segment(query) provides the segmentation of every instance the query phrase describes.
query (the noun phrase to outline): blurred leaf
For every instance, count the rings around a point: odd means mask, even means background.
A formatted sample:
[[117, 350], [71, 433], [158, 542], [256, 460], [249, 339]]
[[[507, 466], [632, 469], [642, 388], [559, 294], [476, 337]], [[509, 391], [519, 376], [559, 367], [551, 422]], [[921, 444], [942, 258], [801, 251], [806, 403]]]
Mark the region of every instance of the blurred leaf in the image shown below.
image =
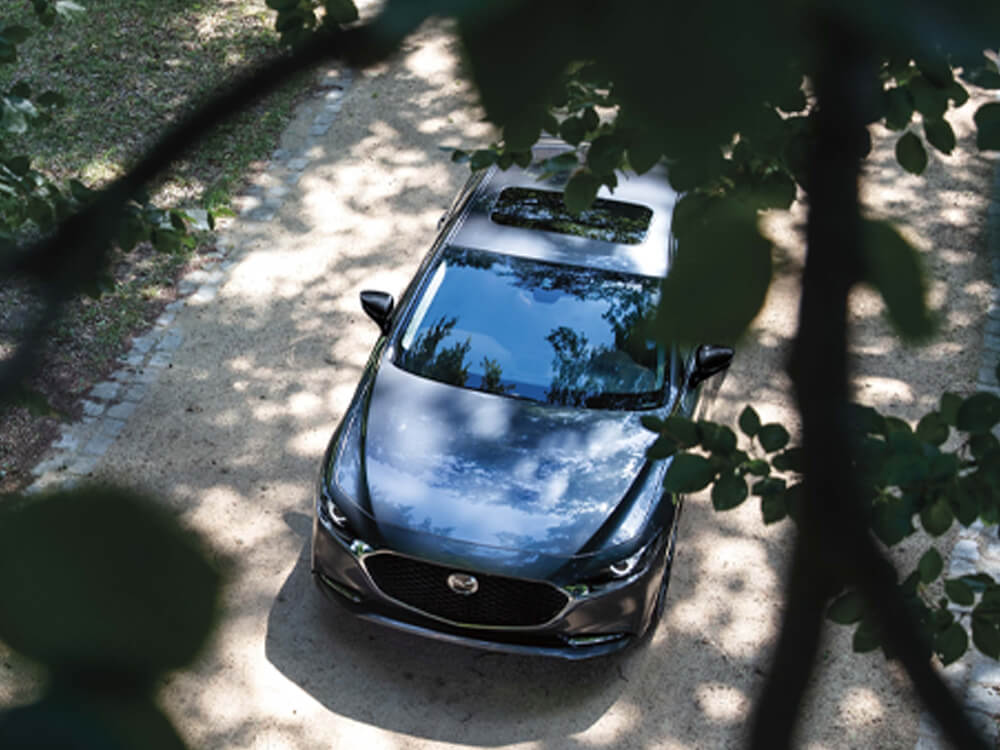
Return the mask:
[[67, 101], [63, 95], [55, 91], [46, 91], [38, 97], [37, 101], [39, 105], [46, 107], [62, 107], [66, 105]]
[[780, 471], [791, 471], [801, 473], [804, 471], [803, 460], [804, 455], [802, 449], [797, 447], [787, 449], [781, 453], [773, 457], [772, 462], [775, 468]]
[[594, 174], [601, 175], [611, 172], [618, 168], [624, 155], [624, 145], [619, 137], [612, 135], [602, 135], [593, 141], [587, 152], [587, 165]]
[[914, 77], [909, 81], [908, 88], [913, 98], [915, 107], [925, 118], [934, 120], [941, 119], [947, 110], [948, 104], [948, 95], [947, 91], [934, 85], [924, 77], [919, 75]]
[[952, 511], [948, 504], [945, 500], [941, 499], [927, 505], [920, 513], [921, 522], [925, 530], [933, 536], [939, 536], [946, 532], [950, 527], [954, 519]]
[[755, 476], [765, 477], [769, 475], [770, 471], [770, 465], [765, 459], [755, 459], [746, 463], [745, 468], [746, 472]]
[[679, 443], [681, 447], [686, 448], [697, 445], [701, 439], [701, 433], [698, 425], [683, 417], [677, 416], [669, 416], [663, 422], [663, 431]]
[[874, 625], [869, 620], [865, 619], [861, 623], [856, 629], [852, 641], [852, 649], [857, 653], [866, 653], [877, 649], [881, 644], [881, 640], [878, 632]]
[[907, 498], [886, 497], [873, 504], [871, 525], [874, 533], [885, 545], [890, 546], [897, 544], [915, 531], [912, 521], [914, 510], [911, 501]]
[[906, 87], [894, 87], [888, 89], [884, 92], [885, 118], [885, 124], [889, 129], [897, 131], [905, 129], [910, 123], [914, 109], [912, 97]]
[[935, 580], [941, 573], [943, 569], [943, 560], [938, 552], [935, 548], [931, 547], [921, 557], [918, 564], [918, 570], [921, 582], [928, 584]]
[[938, 412], [931, 412], [923, 417], [918, 424], [916, 431], [917, 437], [921, 440], [936, 446], [943, 444], [948, 439], [949, 433], [949, 426]]
[[741, 413], [738, 420], [739, 427], [744, 434], [751, 438], [756, 436], [761, 426], [761, 422], [757, 413], [752, 406], [747, 405]]
[[907, 132], [897, 140], [895, 151], [897, 160], [902, 167], [911, 173], [919, 175], [923, 172], [927, 164], [927, 156], [923, 145], [917, 136], [911, 132]]
[[747, 485], [744, 479], [734, 474], [723, 474], [713, 485], [711, 495], [713, 507], [718, 511], [728, 510], [737, 507], [745, 500], [748, 495]]
[[950, 154], [955, 147], [956, 143], [956, 137], [949, 123], [943, 118], [939, 120], [924, 120], [924, 130], [927, 140], [939, 151], [945, 154]]
[[638, 174], [643, 174], [653, 167], [660, 159], [662, 155], [662, 148], [658, 139], [651, 134], [643, 134], [643, 136], [634, 136], [630, 142], [627, 151], [627, 156], [630, 167]]
[[974, 616], [972, 619], [972, 634], [973, 642], [980, 651], [994, 659], [1000, 659], [1000, 632], [995, 625], [984, 619]]
[[601, 184], [593, 174], [585, 170], [578, 170], [570, 179], [564, 191], [564, 202], [571, 213], [578, 214], [591, 206], [596, 196]]
[[778, 451], [785, 447], [789, 441], [790, 437], [786, 429], [781, 425], [777, 423], [771, 423], [760, 427], [757, 437], [761, 445], [766, 452], [771, 453]]
[[990, 393], [980, 392], [969, 397], [963, 401], [957, 412], [955, 422], [957, 429], [972, 433], [988, 431], [1000, 421], [1000, 398]]
[[667, 492], [689, 493], [698, 491], [707, 486], [715, 476], [716, 471], [707, 459], [699, 455], [683, 453], [674, 456], [664, 478], [664, 487]]
[[572, 145], [577, 145], [582, 141], [586, 134], [586, 128], [582, 120], [578, 117], [568, 117], [559, 125], [559, 135], [563, 140]]
[[525, 111], [518, 116], [507, 121], [503, 130], [503, 139], [506, 148], [513, 151], [529, 151], [541, 135], [542, 125], [542, 118], [540, 113]]
[[879, 291], [887, 306], [890, 319], [899, 332], [905, 337], [914, 340], [924, 338], [932, 333], [934, 325], [926, 306], [925, 298], [926, 290], [923, 272], [918, 253], [886, 222], [866, 220], [863, 225], [865, 273], [865, 280]]
[[964, 582], [958, 579], [949, 579], [944, 582], [944, 590], [949, 599], [958, 604], [964, 606], [971, 606], [974, 602], [974, 594], [971, 588]]
[[357, 8], [352, 0], [324, 0], [324, 6], [326, 10], [326, 21], [338, 24], [347, 24], [356, 21], [359, 17]]
[[17, 650], [42, 663], [61, 670], [118, 673], [125, 675], [151, 675], [189, 663], [203, 643], [214, 619], [219, 578], [192, 534], [179, 526], [173, 514], [153, 500], [133, 492], [109, 487], [90, 486], [6, 503], [0, 507], [0, 588], [4, 593], [4, 606], [0, 611], [0, 637]]
[[977, 128], [977, 147], [981, 150], [1000, 150], [1000, 102], [991, 102], [981, 106], [977, 111], [974, 117]]
[[827, 611], [827, 617], [834, 622], [844, 625], [851, 624], [860, 621], [864, 613], [864, 604], [861, 596], [856, 590], [849, 590], [833, 601]]
[[14, 24], [10, 25], [5, 25], [0, 32], [0, 36], [16, 45], [24, 42], [30, 37], [31, 31], [28, 27], [21, 25]]
[[957, 418], [958, 411], [961, 406], [963, 399], [954, 393], [946, 392], [942, 394], [940, 401], [940, 413], [943, 420], [948, 426], [955, 426]]
[[46, 396], [36, 389], [25, 385], [21, 385], [5, 392], [0, 399], [0, 403], [23, 407], [32, 415], [38, 417], [47, 417], [64, 418], [66, 415], [52, 406]]
[[496, 151], [492, 149], [480, 149], [472, 153], [470, 160], [470, 166], [473, 171], [478, 171], [487, 167], [491, 166], [497, 162], [498, 155]]
[[737, 444], [736, 436], [731, 429], [725, 426], [707, 422], [701, 422], [699, 426], [701, 434], [701, 445], [711, 453], [726, 456], [735, 451]]
[[761, 509], [764, 524], [771, 524], [780, 521], [788, 515], [788, 504], [784, 493], [776, 493], [763, 496], [761, 500]]
[[[682, 233], [674, 226], [679, 248], [670, 272], [664, 283], [656, 323], [656, 335], [659, 340], [673, 343], [710, 341], [721, 344], [736, 341], [762, 307], [771, 279], [771, 244], [759, 234], [753, 212], [727, 204], [703, 206], [697, 217], [687, 222]], [[675, 219], [684, 202], [683, 198], [675, 209]], [[718, 305], [718, 299], [726, 299], [726, 305]]]
[[941, 660], [942, 664], [946, 666], [954, 662], [964, 654], [968, 647], [968, 636], [964, 628], [958, 623], [953, 623], [934, 637], [934, 650]]

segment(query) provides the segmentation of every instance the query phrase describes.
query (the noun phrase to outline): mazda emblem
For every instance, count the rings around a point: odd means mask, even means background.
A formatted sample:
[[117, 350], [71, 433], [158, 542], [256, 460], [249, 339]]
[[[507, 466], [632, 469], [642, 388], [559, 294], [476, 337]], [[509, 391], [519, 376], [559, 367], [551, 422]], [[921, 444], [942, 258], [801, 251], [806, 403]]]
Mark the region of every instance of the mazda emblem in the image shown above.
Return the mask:
[[447, 583], [449, 587], [454, 593], [465, 596], [473, 595], [478, 591], [479, 583], [475, 577], [469, 574], [456, 572], [449, 575], [447, 579]]

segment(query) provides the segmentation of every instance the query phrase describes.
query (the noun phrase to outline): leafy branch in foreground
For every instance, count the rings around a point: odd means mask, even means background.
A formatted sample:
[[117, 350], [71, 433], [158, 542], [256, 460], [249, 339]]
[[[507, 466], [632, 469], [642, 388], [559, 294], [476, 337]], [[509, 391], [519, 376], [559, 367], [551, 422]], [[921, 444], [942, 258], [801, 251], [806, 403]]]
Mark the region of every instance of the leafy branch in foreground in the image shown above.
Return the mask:
[[[987, 525], [1000, 524], [1000, 442], [991, 431], [1000, 421], [1000, 398], [990, 393], [977, 393], [964, 399], [952, 393], [943, 394], [939, 408], [921, 417], [915, 428], [897, 418], [881, 414], [873, 408], [852, 403], [847, 418], [854, 443], [853, 466], [871, 532], [887, 549], [923, 530], [932, 537], [941, 537], [956, 521], [965, 527], [980, 519]], [[693, 422], [682, 417], [645, 417], [642, 424], [659, 435], [647, 451], [650, 458], [672, 460], [664, 478], [664, 490], [673, 493], [696, 492], [710, 486], [712, 506], [720, 512], [738, 507], [750, 496], [759, 498], [763, 522], [769, 525], [788, 518], [797, 521], [804, 501], [801, 448], [790, 445], [790, 432], [780, 423], [763, 424], [754, 408], [748, 405], [737, 419], [742, 440], [730, 427], [708, 421]], [[983, 653], [1000, 660], [1000, 583], [983, 573], [942, 580], [944, 561], [935, 546], [929, 545], [915, 568], [897, 585], [924, 640], [928, 657], [932, 650], [946, 666], [967, 651], [970, 631], [973, 644]], [[892, 641], [886, 639], [857, 589], [844, 586], [826, 611], [829, 619], [842, 625], [856, 624], [852, 648], [860, 653], [882, 648], [887, 658], [895, 657]]]

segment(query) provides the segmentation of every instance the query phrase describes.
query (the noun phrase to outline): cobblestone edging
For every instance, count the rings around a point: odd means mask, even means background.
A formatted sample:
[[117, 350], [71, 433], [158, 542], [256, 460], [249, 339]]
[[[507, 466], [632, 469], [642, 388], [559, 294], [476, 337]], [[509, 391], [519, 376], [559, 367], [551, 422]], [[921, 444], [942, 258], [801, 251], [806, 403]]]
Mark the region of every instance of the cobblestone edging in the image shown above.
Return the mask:
[[[969, 650], [963, 658], [942, 671], [954, 690], [963, 696], [968, 715], [984, 736], [996, 747], [1000, 748], [1000, 663], [982, 654], [970, 642]], [[977, 390], [1000, 394], [996, 370], [1000, 357], [1000, 166], [994, 173], [993, 196], [988, 209], [987, 234], [987, 248], [990, 258], [993, 286], [985, 331], [982, 361], [976, 384]], [[996, 527], [987, 528], [978, 521], [969, 527], [961, 529], [949, 560], [947, 577], [957, 577], [978, 572], [985, 572], [1000, 581], [1000, 538]], [[916, 750], [937, 750], [950, 747], [943, 739], [939, 729], [928, 713], [924, 711], [921, 720]], [[970, 609], [953, 605], [956, 614]], [[1000, 436], [1000, 427], [994, 431]]]
[[[119, 360], [119, 366], [108, 379], [95, 385], [83, 402], [84, 415], [80, 421], [64, 426], [58, 440], [52, 445], [49, 456], [32, 470], [35, 480], [28, 488], [28, 492], [72, 484], [90, 476], [160, 374], [171, 365], [171, 360], [184, 338], [183, 326], [176, 320], [178, 312], [189, 302], [206, 304], [215, 298], [231, 267], [243, 250], [225, 228], [219, 228], [216, 251], [199, 257], [204, 261], [202, 267], [185, 275], [177, 285], [178, 298], [167, 306], [148, 332], [133, 339], [132, 348]], [[354, 78], [350, 70], [327, 69], [319, 74], [317, 95], [299, 105], [297, 116], [303, 116], [319, 105], [301, 145], [293, 151], [278, 149], [272, 153], [268, 168], [252, 179], [244, 194], [233, 199], [241, 221], [266, 222], [273, 219], [319, 149], [314, 149], [330, 129], [340, 112], [344, 98]], [[196, 222], [204, 222], [204, 212], [189, 211]]]

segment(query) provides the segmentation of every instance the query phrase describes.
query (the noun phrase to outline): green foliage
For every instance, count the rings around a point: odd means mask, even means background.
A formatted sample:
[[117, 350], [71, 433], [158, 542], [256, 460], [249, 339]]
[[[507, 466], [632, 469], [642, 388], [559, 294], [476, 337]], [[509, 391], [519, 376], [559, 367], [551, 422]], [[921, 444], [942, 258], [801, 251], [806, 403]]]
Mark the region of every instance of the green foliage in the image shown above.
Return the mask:
[[48, 668], [52, 687], [39, 703], [0, 714], [0, 746], [59, 746], [184, 748], [181, 740], [151, 698], [157, 676], [191, 661], [204, 643], [215, 619], [220, 576], [194, 535], [180, 526], [173, 514], [153, 500], [129, 491], [97, 485], [48, 494], [6, 499], [0, 507], [0, 587], [4, 592], [4, 606], [0, 611], [0, 639]]
[[[1000, 521], [1000, 442], [989, 432], [1000, 420], [1000, 398], [984, 392], [964, 398], [948, 392], [942, 396], [940, 410], [923, 415], [913, 430], [908, 423], [861, 405], [852, 404], [848, 414], [854, 441], [854, 470], [864, 494], [863, 501], [873, 534], [890, 548], [919, 532], [917, 525], [933, 538], [946, 532], [956, 521], [966, 526], [981, 518], [992, 525]], [[789, 445], [789, 431], [779, 423], [763, 424], [754, 407], [746, 406], [738, 417], [743, 446], [737, 446], [736, 434], [724, 426], [705, 421], [693, 422], [677, 417], [643, 419], [643, 426], [659, 434], [648, 456], [670, 460], [663, 484], [669, 492], [693, 492], [710, 486], [712, 506], [720, 512], [740, 506], [748, 496], [760, 497], [761, 516], [766, 525], [796, 516], [802, 488], [802, 449]], [[980, 651], [996, 658], [1000, 655], [1000, 584], [984, 574], [941, 580], [945, 562], [936, 548], [928, 543], [914, 570], [898, 584], [925, 640], [944, 663], [956, 660], [968, 649], [969, 636]], [[837, 624], [857, 625], [853, 640], [855, 651], [887, 650], [872, 620], [866, 618], [860, 592], [848, 588], [833, 598], [826, 615]], [[957, 619], [948, 607], [961, 607]], [[669, 444], [669, 451], [656, 449]]]

